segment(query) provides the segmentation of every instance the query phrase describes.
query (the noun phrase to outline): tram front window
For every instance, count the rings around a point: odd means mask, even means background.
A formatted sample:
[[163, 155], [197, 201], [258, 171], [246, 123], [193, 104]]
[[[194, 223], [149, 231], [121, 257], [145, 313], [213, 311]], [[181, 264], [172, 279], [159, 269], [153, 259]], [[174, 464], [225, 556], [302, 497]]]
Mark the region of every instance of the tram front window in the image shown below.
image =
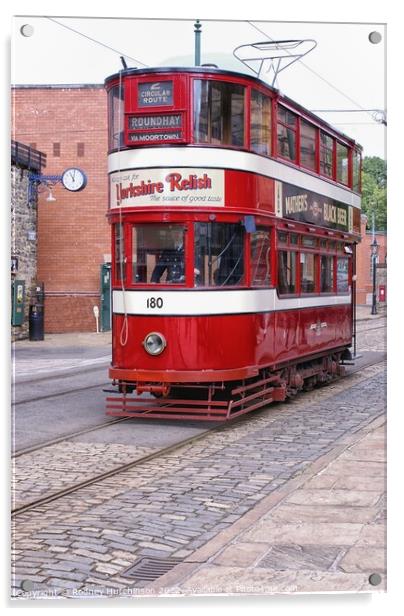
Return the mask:
[[181, 225], [166, 225], [141, 224], [133, 227], [132, 236], [132, 282], [142, 284], [185, 284], [185, 258], [184, 241], [185, 227]]
[[194, 80], [194, 138], [196, 143], [209, 143], [213, 145], [229, 145], [243, 147], [244, 143], [244, 108], [245, 88], [240, 85], [226, 82], [203, 80]]
[[244, 229], [240, 223], [195, 223], [195, 246], [194, 250], [195, 262], [195, 286], [209, 287], [240, 286], [244, 284]]

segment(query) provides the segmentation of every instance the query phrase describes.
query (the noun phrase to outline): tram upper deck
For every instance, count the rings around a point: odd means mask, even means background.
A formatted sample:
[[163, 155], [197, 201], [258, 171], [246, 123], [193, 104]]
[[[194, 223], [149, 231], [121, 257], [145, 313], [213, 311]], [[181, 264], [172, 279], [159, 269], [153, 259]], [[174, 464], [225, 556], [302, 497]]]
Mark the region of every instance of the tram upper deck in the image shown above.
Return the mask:
[[[360, 208], [361, 171], [361, 146], [300, 105], [260, 80], [243, 74], [206, 67], [190, 68], [127, 69], [107, 79], [109, 119], [109, 171], [170, 166], [186, 168], [222, 168], [247, 171], [317, 191]], [[184, 173], [181, 177], [170, 175], [168, 191], [206, 189], [207, 178], [193, 173]], [[166, 188], [159, 182], [139, 177], [140, 181], [132, 191], [132, 196], [158, 196]]]

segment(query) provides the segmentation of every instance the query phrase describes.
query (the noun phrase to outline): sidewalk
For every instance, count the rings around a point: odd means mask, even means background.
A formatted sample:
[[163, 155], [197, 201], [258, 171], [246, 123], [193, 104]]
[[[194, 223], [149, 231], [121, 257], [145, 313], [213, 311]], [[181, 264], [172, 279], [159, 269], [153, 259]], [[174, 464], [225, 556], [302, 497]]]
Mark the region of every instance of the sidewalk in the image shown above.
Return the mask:
[[15, 341], [13, 344], [14, 349], [18, 351], [27, 349], [44, 350], [57, 347], [96, 347], [105, 346], [111, 343], [111, 331], [97, 333], [93, 332], [59, 333], [45, 334], [43, 341], [31, 341], [27, 339]]
[[356, 305], [356, 315], [357, 321], [376, 320], [381, 318], [385, 318], [387, 315], [387, 307], [382, 308], [378, 307], [376, 316], [371, 314], [371, 306], [365, 305]]
[[[289, 481], [281, 488], [266, 498], [229, 528], [223, 531], [147, 589], [159, 594], [203, 595], [212, 594], [264, 594], [298, 592], [365, 592], [386, 590], [386, 524], [385, 514], [386, 482], [385, 417], [380, 417], [358, 432], [345, 438], [337, 447], [308, 467], [303, 474]], [[372, 582], [379, 582], [373, 586], [368, 580], [373, 573]]]
[[107, 332], [95, 333], [90, 332], [80, 333], [46, 334], [44, 341], [34, 341], [24, 340], [15, 342], [12, 347], [12, 375], [19, 381], [34, 378], [40, 378], [51, 373], [63, 374], [73, 370], [89, 369], [108, 366], [111, 360], [111, 331]]

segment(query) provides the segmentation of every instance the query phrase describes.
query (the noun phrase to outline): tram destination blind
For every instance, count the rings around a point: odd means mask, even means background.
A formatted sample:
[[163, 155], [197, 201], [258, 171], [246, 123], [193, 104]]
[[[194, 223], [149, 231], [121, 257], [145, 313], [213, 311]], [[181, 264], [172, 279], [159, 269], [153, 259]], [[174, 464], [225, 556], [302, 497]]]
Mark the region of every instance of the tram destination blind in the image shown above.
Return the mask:
[[178, 128], [182, 126], [182, 118], [181, 114], [165, 114], [161, 115], [152, 115], [130, 116], [129, 121], [129, 130], [141, 130], [169, 128]]
[[162, 141], [180, 141], [184, 138], [182, 128], [183, 122], [182, 113], [177, 114], [159, 114], [137, 115], [130, 116], [128, 122], [128, 140], [133, 143], [140, 143]]
[[160, 82], [155, 82], [139, 83], [138, 88], [138, 107], [159, 106], [173, 105], [173, 81], [162, 81]]

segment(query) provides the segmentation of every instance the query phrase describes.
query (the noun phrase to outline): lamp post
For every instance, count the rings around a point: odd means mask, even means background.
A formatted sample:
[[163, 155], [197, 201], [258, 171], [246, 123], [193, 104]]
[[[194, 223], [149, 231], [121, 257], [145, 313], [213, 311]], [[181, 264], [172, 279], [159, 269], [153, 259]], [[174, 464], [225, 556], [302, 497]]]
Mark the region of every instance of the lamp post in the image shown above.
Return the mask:
[[373, 278], [372, 285], [372, 304], [371, 315], [377, 315], [376, 302], [376, 264], [379, 246], [377, 242], [375, 235], [373, 241], [371, 245], [372, 267], [372, 280]]

